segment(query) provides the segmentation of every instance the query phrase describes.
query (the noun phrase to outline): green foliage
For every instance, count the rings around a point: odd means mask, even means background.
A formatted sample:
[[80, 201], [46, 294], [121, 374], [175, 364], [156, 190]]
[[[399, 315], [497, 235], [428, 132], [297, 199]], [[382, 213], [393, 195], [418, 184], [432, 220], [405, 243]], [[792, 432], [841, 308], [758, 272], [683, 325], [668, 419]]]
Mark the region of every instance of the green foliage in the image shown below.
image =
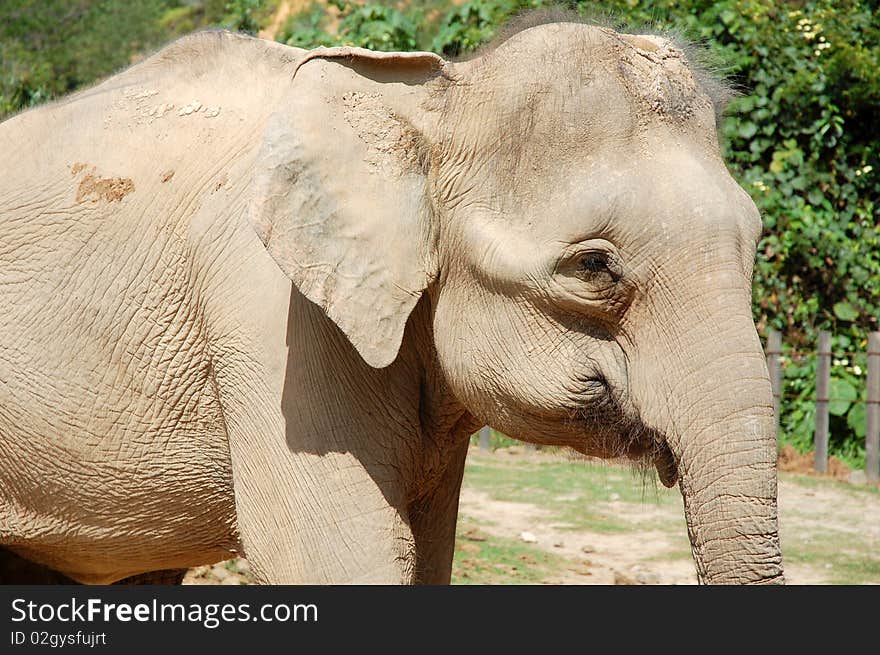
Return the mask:
[[[863, 468], [865, 454], [864, 441], [866, 429], [866, 355], [858, 355], [849, 357], [833, 358], [829, 388], [829, 452], [853, 467]], [[784, 442], [792, 444], [803, 453], [813, 448], [816, 413], [816, 376], [817, 360], [814, 355], [794, 356], [783, 356], [783, 365], [785, 396], [782, 401], [781, 422], [781, 435]], [[838, 337], [835, 347], [842, 350], [848, 347], [848, 337]]]
[[140, 52], [154, 43], [159, 37], [158, 22], [168, 3], [156, 2], [128, 2], [124, 0], [4, 0], [0, 5], [0, 60], [2, 64], [0, 75], [0, 117], [77, 89], [126, 65]]
[[352, 45], [378, 50], [387, 51], [414, 50], [417, 44], [416, 36], [417, 26], [415, 22], [396, 9], [377, 3], [372, 3], [361, 6], [348, 2], [336, 0], [334, 4], [340, 9], [342, 16], [339, 26], [339, 35]]
[[[733, 174], [756, 202], [765, 222], [754, 273], [754, 315], [760, 331], [782, 329], [787, 345], [813, 351], [819, 329], [835, 333], [835, 351], [863, 350], [867, 331], [877, 330], [880, 313], [880, 119], [880, 24], [877, 0], [684, 0], [599, 0], [562, 2], [584, 14], [610, 16], [623, 27], [669, 29], [704, 44], [711, 59], [740, 91], [720, 127], [725, 155]], [[5, 0], [0, 7], [0, 116], [79, 88], [129, 63], [142, 52], [190, 30], [213, 25], [254, 32], [267, 21], [278, 0]], [[431, 49], [447, 56], [466, 54], [493, 37], [501, 24], [522, 10], [552, 4], [547, 0], [471, 0], [457, 6], [449, 0], [418, 2], [361, 2], [331, 0], [330, 5], [316, 3], [288, 21], [277, 40], [303, 48], [349, 44], [381, 50]], [[783, 404], [783, 440], [809, 449], [814, 421], [814, 363], [791, 361], [785, 370], [788, 397]], [[848, 400], [852, 394], [845, 382], [862, 398], [865, 379], [844, 366], [835, 368], [836, 388], [849, 403], [833, 405], [832, 452], [859, 464], [864, 404]]]
[[325, 26], [327, 14], [324, 7], [318, 4], [313, 4], [310, 9], [290, 18], [287, 22], [284, 29], [278, 37], [279, 41], [291, 46], [308, 49], [322, 46], [329, 47], [341, 44], [336, 34], [330, 34]]
[[[521, 11], [550, 4], [545, 0], [472, 0], [457, 6], [453, 5], [443, 14], [424, 7], [407, 6], [405, 11], [383, 3], [360, 4], [346, 0], [328, 0], [328, 4], [337, 10], [338, 25], [333, 28], [333, 18], [320, 3], [313, 3], [309, 8], [289, 21], [279, 40], [290, 45], [306, 48], [335, 45], [352, 45], [387, 51], [398, 50], [428, 49], [450, 57], [471, 51], [492, 38], [503, 23]], [[434, 5], [444, 5], [448, 3], [440, 2]]]
[[[762, 212], [766, 227], [759, 249], [753, 289], [755, 316], [760, 327], [783, 330], [787, 343], [813, 350], [819, 329], [837, 334], [835, 351], [862, 350], [866, 331], [877, 330], [880, 311], [880, 235], [876, 212], [880, 201], [880, 124], [875, 118], [880, 107], [880, 23], [876, 19], [876, 8], [865, 2], [824, 0], [793, 4], [750, 1], [714, 4], [699, 32], [730, 62], [730, 73], [745, 93], [734, 103], [723, 127], [727, 160]], [[831, 401], [831, 452], [853, 465], [863, 466], [865, 403], [853, 403], [857, 396], [863, 401], [865, 384], [862, 367], [836, 366], [832, 373]], [[808, 367], [793, 367], [785, 372], [789, 390], [799, 388], [799, 396], [784, 403], [782, 439], [804, 450], [811, 448], [814, 425], [814, 363]]]
[[258, 0], [80, 0], [2, 0], [0, 6], [0, 120], [12, 113], [86, 86], [131, 64], [169, 40], [196, 29], [213, 26], [252, 32], [258, 30], [258, 22], [277, 1]]
[[511, 17], [524, 10], [542, 6], [547, 3], [537, 0], [529, 1], [517, 0], [471, 0], [448, 12], [440, 21], [440, 27], [431, 44], [431, 50], [453, 57], [473, 50], [493, 37], [500, 26]]
[[735, 2], [736, 17], [718, 15], [716, 23], [703, 29], [702, 36], [715, 40], [731, 62], [734, 78], [750, 93], [736, 101], [724, 126], [728, 160], [763, 212], [766, 227], [755, 272], [755, 313], [760, 325], [783, 330], [792, 344], [813, 344], [817, 331], [824, 328], [857, 340], [868, 330], [876, 330], [880, 306], [880, 227], [875, 220], [880, 193], [878, 170], [880, 126], [874, 117], [880, 105], [880, 23], [871, 19], [874, 11], [866, 2], [820, 2], [792, 5], [761, 2]]
[[256, 18], [256, 11], [260, 9], [262, 4], [262, 0], [232, 0], [226, 3], [225, 9], [227, 13], [225, 22], [228, 29], [254, 35], [258, 32], [260, 27]]
[[320, 5], [315, 5], [305, 13], [293, 18], [279, 39], [289, 45], [306, 48], [319, 46], [348, 45], [383, 51], [409, 51], [417, 48], [418, 25], [416, 21], [395, 8], [377, 3], [370, 3], [362, 5], [344, 0], [332, 0], [328, 2], [339, 11], [338, 29], [334, 32], [328, 31], [325, 11]]

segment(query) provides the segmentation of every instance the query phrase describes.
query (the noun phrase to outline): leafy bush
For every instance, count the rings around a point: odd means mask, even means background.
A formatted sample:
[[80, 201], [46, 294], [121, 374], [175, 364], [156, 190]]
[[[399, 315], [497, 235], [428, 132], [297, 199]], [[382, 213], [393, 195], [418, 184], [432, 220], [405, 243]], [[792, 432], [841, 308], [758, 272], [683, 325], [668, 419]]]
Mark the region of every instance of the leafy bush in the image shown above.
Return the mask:
[[520, 11], [545, 5], [541, 0], [525, 1], [519, 0], [471, 0], [450, 11], [441, 19], [439, 29], [431, 44], [431, 49], [436, 52], [453, 57], [472, 50], [491, 39], [502, 24]]
[[413, 50], [417, 44], [416, 38], [417, 24], [404, 14], [394, 8], [374, 3], [358, 6], [351, 2], [341, 2], [337, 0], [335, 3], [343, 14], [339, 26], [339, 34], [353, 45], [377, 50], [388, 51]]
[[269, 9], [277, 0], [89, 0], [3, 0], [0, 5], [0, 120], [12, 113], [88, 85], [129, 65], [169, 40], [196, 29], [213, 26], [256, 32], [258, 22], [265, 18]]
[[[717, 3], [699, 16], [699, 36], [708, 40], [730, 66], [729, 73], [743, 91], [723, 125], [728, 163], [763, 213], [765, 228], [755, 268], [754, 309], [759, 329], [780, 329], [793, 347], [814, 351], [818, 330], [833, 332], [833, 351], [863, 350], [867, 331], [877, 330], [880, 313], [880, 226], [876, 220], [880, 194], [880, 123], [875, 119], [880, 105], [880, 23], [876, 19], [876, 5], [851, 0], [780, 3], [752, 1]], [[783, 403], [783, 439], [804, 450], [811, 448], [814, 422], [814, 358], [809, 365], [786, 368], [786, 379], [796, 396]], [[831, 403], [831, 451], [852, 465], [864, 466], [864, 404]], [[860, 366], [833, 368], [831, 397], [864, 397], [864, 360]]]
[[0, 117], [59, 95], [68, 93], [129, 63], [136, 54], [159, 38], [158, 22], [164, 9], [161, 3], [127, 2], [123, 0], [104, 0], [100, 2], [85, 0], [4, 0], [0, 5], [0, 61], [2, 65], [0, 76]]
[[[866, 409], [865, 377], [866, 355], [833, 358], [829, 390], [829, 452], [852, 465], [863, 466], [865, 457]], [[817, 359], [811, 355], [804, 356], [792, 355], [783, 358], [785, 389], [781, 413], [781, 434], [784, 442], [792, 444], [801, 452], [810, 451], [813, 447], [816, 412], [816, 379]]]
[[755, 273], [755, 310], [760, 325], [783, 330], [790, 342], [799, 345], [813, 344], [817, 330], [827, 329], [850, 340], [861, 340], [866, 331], [876, 330], [880, 304], [880, 231], [875, 218], [880, 195], [879, 124], [875, 117], [880, 104], [880, 24], [872, 20], [872, 9], [856, 2], [807, 2], [798, 8], [745, 1], [738, 15], [719, 13], [710, 35], [730, 51], [735, 79], [752, 92], [734, 103], [734, 115], [725, 122], [724, 131], [728, 139], [728, 157], [764, 215], [766, 228]]
[[264, 0], [231, 0], [225, 5], [226, 15], [225, 25], [228, 29], [254, 35], [258, 32], [260, 28], [255, 15], [257, 10], [261, 8]]
[[308, 49], [322, 46], [327, 47], [341, 44], [338, 34], [330, 34], [325, 26], [327, 15], [325, 8], [321, 5], [316, 3], [305, 11], [289, 19], [277, 40], [288, 45]]
[[305, 13], [293, 18], [279, 40], [289, 45], [306, 48], [312, 48], [317, 46], [348, 45], [384, 51], [416, 50], [418, 26], [415, 20], [398, 10], [388, 6], [376, 3], [361, 5], [344, 0], [330, 0], [329, 4], [339, 10], [339, 21], [337, 31], [329, 32], [326, 23], [326, 15], [321, 5], [315, 5]]

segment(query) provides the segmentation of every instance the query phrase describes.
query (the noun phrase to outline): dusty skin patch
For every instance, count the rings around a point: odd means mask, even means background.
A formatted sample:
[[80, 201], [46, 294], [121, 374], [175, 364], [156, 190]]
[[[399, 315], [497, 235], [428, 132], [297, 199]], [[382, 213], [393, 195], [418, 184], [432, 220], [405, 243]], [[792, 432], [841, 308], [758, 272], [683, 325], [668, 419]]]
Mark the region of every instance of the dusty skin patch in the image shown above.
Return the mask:
[[[96, 170], [93, 166], [91, 171], [82, 178], [77, 189], [76, 202], [81, 203], [86, 201], [97, 202], [103, 200], [107, 202], [118, 201], [135, 190], [133, 181], [129, 178], [116, 177], [112, 178], [102, 178], [96, 174]], [[72, 166], [71, 174], [75, 176], [86, 168], [85, 164], [77, 163]]]
[[708, 102], [707, 98], [701, 97], [696, 81], [688, 68], [684, 55], [669, 42], [649, 35], [621, 35], [610, 32], [620, 43], [630, 46], [618, 49], [618, 77], [634, 98], [649, 111], [662, 117], [670, 117], [679, 121], [690, 119], [700, 106]]
[[636, 48], [648, 52], [655, 52], [661, 49], [663, 44], [658, 37], [647, 35], [637, 35], [621, 34], [620, 37], [631, 44]]
[[368, 94], [352, 91], [342, 95], [341, 100], [344, 107], [344, 118], [367, 148], [365, 161], [372, 170], [380, 172], [387, 177], [395, 177], [419, 166], [418, 145], [418, 137], [408, 123], [386, 107], [379, 94]]
[[166, 183], [172, 179], [176, 171], [170, 170], [163, 172], [162, 174], [160, 178], [160, 179], [162, 183]]

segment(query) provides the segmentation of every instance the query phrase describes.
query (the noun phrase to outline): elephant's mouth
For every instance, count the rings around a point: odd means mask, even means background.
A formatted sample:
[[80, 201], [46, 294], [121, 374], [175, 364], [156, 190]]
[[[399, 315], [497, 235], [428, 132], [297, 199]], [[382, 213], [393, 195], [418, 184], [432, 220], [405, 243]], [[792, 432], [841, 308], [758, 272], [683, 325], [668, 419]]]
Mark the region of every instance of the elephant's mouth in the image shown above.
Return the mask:
[[595, 378], [593, 387], [588, 390], [594, 394], [594, 400], [579, 408], [574, 414], [586, 437], [582, 446], [574, 446], [575, 450], [585, 455], [606, 458], [624, 457], [646, 467], [654, 467], [662, 484], [668, 488], [675, 486], [679, 478], [677, 461], [664, 436], [656, 430], [646, 426], [639, 416], [626, 411], [611, 390], [604, 378]]
[[646, 468], [652, 466], [656, 469], [659, 479], [665, 487], [670, 488], [676, 485], [678, 481], [678, 468], [676, 458], [666, 442], [665, 438], [653, 430], [641, 427], [639, 436], [635, 439], [631, 436], [631, 449], [626, 453], [629, 459], [642, 463]]

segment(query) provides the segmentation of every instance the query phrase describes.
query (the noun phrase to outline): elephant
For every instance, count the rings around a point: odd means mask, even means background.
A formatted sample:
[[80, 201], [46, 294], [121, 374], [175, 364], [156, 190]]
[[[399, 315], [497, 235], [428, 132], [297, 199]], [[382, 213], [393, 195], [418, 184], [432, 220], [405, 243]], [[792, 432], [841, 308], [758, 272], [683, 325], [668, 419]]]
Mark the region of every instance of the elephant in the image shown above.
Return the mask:
[[776, 432], [769, 376], [751, 311], [751, 277], [762, 225], [757, 207], [724, 166], [716, 131], [725, 93], [676, 40], [557, 18], [525, 23], [468, 59], [450, 61], [430, 52], [381, 52], [346, 46], [305, 50], [221, 30], [189, 34], [99, 84], [0, 123], [3, 158], [0, 205], [0, 546], [81, 583], [99, 584], [246, 555], [259, 583], [449, 584], [460, 489], [471, 434], [485, 423], [519, 440], [570, 449], [581, 456], [630, 459], [680, 489], [697, 576], [702, 584], [783, 583], [777, 524]]

